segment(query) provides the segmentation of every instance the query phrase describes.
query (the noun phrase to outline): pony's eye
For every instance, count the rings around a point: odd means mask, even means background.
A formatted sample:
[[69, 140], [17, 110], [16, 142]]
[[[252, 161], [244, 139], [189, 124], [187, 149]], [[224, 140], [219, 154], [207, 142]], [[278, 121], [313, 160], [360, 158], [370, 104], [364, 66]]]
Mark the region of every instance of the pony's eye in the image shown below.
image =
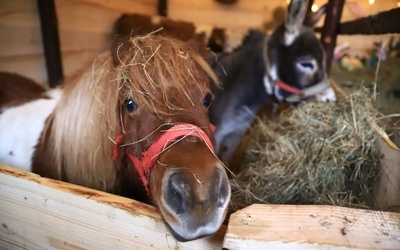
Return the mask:
[[212, 98], [211, 94], [208, 93], [205, 97], [203, 101], [204, 106], [207, 108], [209, 108], [211, 106], [212, 102]]
[[125, 99], [124, 104], [126, 107], [129, 113], [130, 113], [134, 111], [138, 108], [138, 106], [133, 100], [131, 97], [127, 97], [129, 98]]

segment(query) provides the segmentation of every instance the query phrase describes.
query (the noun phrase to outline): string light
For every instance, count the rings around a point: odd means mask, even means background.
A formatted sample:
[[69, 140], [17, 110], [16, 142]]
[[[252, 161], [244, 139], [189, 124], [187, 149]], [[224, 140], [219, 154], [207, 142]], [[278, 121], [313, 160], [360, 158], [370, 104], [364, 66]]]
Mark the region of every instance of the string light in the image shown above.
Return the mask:
[[316, 12], [318, 10], [318, 6], [319, 5], [313, 4], [311, 8], [312, 13], [313, 12]]

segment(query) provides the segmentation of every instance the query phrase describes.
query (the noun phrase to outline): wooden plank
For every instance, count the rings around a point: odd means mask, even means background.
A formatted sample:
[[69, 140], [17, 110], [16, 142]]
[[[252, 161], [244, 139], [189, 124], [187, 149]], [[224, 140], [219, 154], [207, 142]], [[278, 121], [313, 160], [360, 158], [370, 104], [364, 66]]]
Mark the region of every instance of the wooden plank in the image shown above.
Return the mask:
[[7, 27], [0, 24], [0, 41], [0, 56], [18, 56], [30, 54], [43, 53], [43, 48], [42, 44], [41, 31], [39, 26], [35, 27]]
[[229, 249], [326, 249], [400, 249], [400, 213], [386, 212], [330, 206], [302, 205], [266, 205], [254, 204], [231, 215], [226, 235], [224, 240], [223, 247]]
[[[155, 1], [136, 1], [128, 0], [124, 1], [86, 0], [73, 1], [67, 0], [58, 0], [56, 3], [59, 25], [59, 33], [61, 50], [98, 49], [104, 49], [108, 48], [114, 23], [119, 16], [124, 12], [132, 12], [136, 11], [145, 14], [156, 14], [156, 6]], [[20, 0], [16, 1], [0, 1], [0, 43], [0, 56], [5, 56], [34, 54], [43, 53], [39, 16], [36, 1], [28, 0]], [[145, 11], [154, 7], [154, 11], [149, 13]], [[144, 4], [148, 7], [139, 7]], [[125, 1], [126, 6], [122, 5]]]
[[270, 18], [270, 14], [276, 7], [280, 7], [282, 5], [282, 1], [278, 0], [270, 1], [258, 0], [238, 1], [238, 3], [231, 5], [226, 5], [220, 4], [213, 0], [194, 1], [178, 0], [169, 0], [168, 5], [168, 17], [178, 20], [187, 21], [197, 24], [206, 24], [221, 28], [238, 27], [253, 27], [257, 28], [261, 27], [264, 21]]
[[392, 148], [386, 143], [382, 139], [379, 142], [380, 151], [382, 152], [381, 177], [380, 175], [379, 185], [375, 197], [375, 205], [377, 209], [388, 211], [393, 211], [400, 212], [400, 151], [396, 150]]
[[179, 248], [186, 249], [221, 249], [223, 235], [225, 231], [223, 227], [215, 236], [184, 243], [176, 241], [165, 226], [157, 211], [154, 207], [133, 200], [54, 180], [43, 178], [37, 175], [0, 165], [0, 245], [2, 249], [13, 249], [17, 248], [32, 249], [136, 249], [144, 248], [161, 249]]
[[17, 1], [0, 1], [0, 56], [21, 55], [32, 53], [43, 53], [39, 19], [37, 12], [36, 1], [28, 0], [21, 0]]
[[157, 13], [160, 17], [161, 16], [167, 17], [168, 13], [168, 1], [166, 0], [158, 0], [157, 7]]
[[152, 15], [156, 15], [157, 13], [157, 1], [159, 0], [120, 0], [116, 1], [104, 0], [79, 0], [80, 2], [84, 2], [88, 3], [105, 8], [116, 10], [120, 12], [129, 13], [138, 13]]
[[[3, 71], [17, 73], [29, 78], [35, 81], [43, 86], [47, 86], [47, 78], [44, 58], [43, 54], [30, 54], [15, 56], [0, 56], [0, 69]], [[65, 79], [67, 79], [71, 77], [81, 70], [86, 66], [90, 65], [94, 58], [98, 55], [104, 50], [100, 49], [95, 49], [91, 50], [87, 49], [81, 49], [83, 50], [63, 51], [62, 54], [62, 63], [63, 63]]]
[[61, 60], [60, 44], [59, 40], [58, 27], [58, 21], [56, 13], [55, 8], [54, 0], [37, 0], [38, 7], [40, 19], [42, 39], [42, 42], [44, 50], [47, 73], [48, 79], [48, 83], [50, 87], [56, 87], [64, 82], [64, 78]]
[[24, 76], [29, 78], [47, 88], [47, 78], [45, 66], [45, 60], [43, 54], [25, 54], [27, 55], [13, 56], [0, 56], [0, 67], [1, 71], [16, 73]]
[[105, 8], [100, 5], [92, 4], [82, 1], [76, 1], [60, 0], [56, 2], [56, 7], [59, 23], [60, 35], [63, 30], [71, 30], [87, 32], [94, 32], [107, 33], [111, 34], [112, 28], [114, 23], [120, 16], [123, 12], [112, 9]]
[[400, 33], [400, 26], [398, 25], [400, 22], [400, 8], [395, 8], [390, 10], [381, 12], [377, 14], [362, 18], [357, 19], [352, 21], [342, 22], [340, 25], [338, 32], [340, 34], [362, 34], [366, 35], [377, 34], [389, 34]]
[[329, 0], [328, 2], [327, 11], [321, 35], [321, 42], [325, 50], [326, 54], [326, 60], [325, 58], [326, 66], [326, 70], [329, 74], [333, 56], [334, 51], [336, 44], [337, 36], [337, 32], [339, 28], [344, 4], [346, 0]]
[[28, 0], [18, 0], [16, 1], [0, 1], [0, 27], [5, 26], [9, 26], [18, 27], [22, 26], [27, 27], [27, 26], [32, 27], [39, 27], [39, 17], [37, 11], [36, 1]]

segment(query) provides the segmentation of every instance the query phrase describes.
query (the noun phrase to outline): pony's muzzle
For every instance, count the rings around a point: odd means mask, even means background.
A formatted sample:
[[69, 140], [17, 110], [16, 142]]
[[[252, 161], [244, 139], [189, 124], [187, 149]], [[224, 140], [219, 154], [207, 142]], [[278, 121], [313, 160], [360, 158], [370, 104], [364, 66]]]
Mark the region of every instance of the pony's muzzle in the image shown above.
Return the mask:
[[183, 168], [171, 168], [164, 177], [162, 195], [165, 207], [169, 214], [173, 219], [166, 222], [175, 238], [180, 241], [185, 241], [192, 240], [214, 234], [220, 227], [225, 217], [228, 203], [230, 198], [230, 187], [229, 182], [222, 166], [217, 166], [211, 175], [206, 177], [204, 173], [193, 173]]

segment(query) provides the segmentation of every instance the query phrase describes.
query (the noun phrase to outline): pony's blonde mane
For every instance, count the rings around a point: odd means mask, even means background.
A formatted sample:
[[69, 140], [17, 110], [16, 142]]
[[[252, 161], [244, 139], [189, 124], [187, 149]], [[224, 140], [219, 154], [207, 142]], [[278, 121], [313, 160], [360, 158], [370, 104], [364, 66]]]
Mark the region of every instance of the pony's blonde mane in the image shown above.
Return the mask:
[[168, 38], [149, 35], [128, 40], [133, 45], [125, 55], [116, 51], [121, 63], [115, 68], [110, 52], [104, 53], [97, 58], [90, 69], [88, 70], [76, 81], [65, 84], [63, 95], [51, 118], [49, 145], [54, 151], [54, 163], [57, 167], [59, 176], [65, 175], [68, 181], [93, 188], [110, 192], [118, 192], [120, 164], [113, 160], [112, 153], [114, 144], [112, 139], [116, 138], [120, 130], [120, 98], [127, 93], [120, 93], [127, 89], [132, 92], [139, 103], [143, 103], [154, 108], [156, 103], [173, 109], [180, 108], [170, 102], [169, 89], [174, 88], [190, 100], [190, 89], [195, 87], [206, 89], [202, 78], [197, 77], [202, 70], [215, 82], [219, 82], [206, 62], [189, 47], [182, 42]]

